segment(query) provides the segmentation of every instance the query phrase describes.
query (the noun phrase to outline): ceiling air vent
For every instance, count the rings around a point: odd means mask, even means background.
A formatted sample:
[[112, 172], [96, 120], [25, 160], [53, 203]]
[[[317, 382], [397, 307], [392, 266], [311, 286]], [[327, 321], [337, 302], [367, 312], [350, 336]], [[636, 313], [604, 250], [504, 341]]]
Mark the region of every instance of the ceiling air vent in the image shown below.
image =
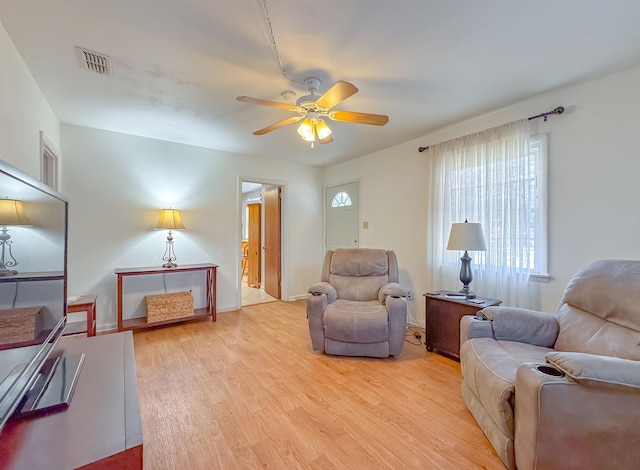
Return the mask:
[[102, 75], [111, 75], [111, 61], [108, 56], [76, 46], [75, 48], [82, 67], [88, 70], [93, 71]]

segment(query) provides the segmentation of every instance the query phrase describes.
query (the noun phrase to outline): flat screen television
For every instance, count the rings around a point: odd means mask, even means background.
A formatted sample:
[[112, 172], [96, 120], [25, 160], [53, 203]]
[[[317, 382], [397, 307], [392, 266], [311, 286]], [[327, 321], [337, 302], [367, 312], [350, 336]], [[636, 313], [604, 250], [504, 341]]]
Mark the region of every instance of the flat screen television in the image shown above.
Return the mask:
[[41, 412], [68, 405], [84, 356], [70, 358], [52, 353], [66, 325], [67, 273], [67, 242], [68, 202], [64, 196], [42, 183], [0, 160], [0, 431], [12, 416]]

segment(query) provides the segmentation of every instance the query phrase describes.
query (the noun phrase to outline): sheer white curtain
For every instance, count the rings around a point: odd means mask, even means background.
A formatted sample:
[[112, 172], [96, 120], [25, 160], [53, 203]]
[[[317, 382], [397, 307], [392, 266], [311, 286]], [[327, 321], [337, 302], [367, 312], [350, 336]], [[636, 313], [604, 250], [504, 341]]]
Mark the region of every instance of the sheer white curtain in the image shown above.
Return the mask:
[[446, 250], [451, 224], [455, 222], [478, 222], [482, 224], [487, 247], [487, 252], [471, 252], [473, 279], [470, 287], [479, 296], [500, 299], [504, 305], [538, 308], [536, 283], [529, 282], [530, 273], [538, 271], [540, 262], [536, 267], [536, 249], [547, 248], [539, 242], [546, 234], [541, 233], [538, 222], [540, 171], [546, 171], [532, 155], [528, 125], [526, 119], [429, 147], [428, 153], [431, 172], [430, 199], [428, 218], [428, 268], [431, 272], [434, 289], [458, 290], [462, 287], [459, 276], [462, 252]]

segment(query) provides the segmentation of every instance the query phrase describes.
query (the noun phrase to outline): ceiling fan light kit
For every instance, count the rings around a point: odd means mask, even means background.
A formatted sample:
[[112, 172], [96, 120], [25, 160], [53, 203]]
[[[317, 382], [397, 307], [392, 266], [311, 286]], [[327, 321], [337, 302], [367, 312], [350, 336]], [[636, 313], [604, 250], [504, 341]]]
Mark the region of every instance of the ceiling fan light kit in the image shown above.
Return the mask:
[[357, 123], [371, 125], [384, 126], [389, 120], [388, 116], [337, 110], [331, 111], [332, 108], [359, 91], [353, 84], [343, 81], [338, 81], [326, 92], [322, 95], [315, 95], [321, 83], [319, 79], [314, 77], [307, 77], [304, 82], [310, 94], [298, 98], [295, 105], [242, 96], [237, 97], [236, 100], [294, 111], [299, 115], [278, 122], [254, 132], [253, 135], [262, 135], [303, 119], [302, 123], [298, 128], [298, 133], [305, 141], [310, 142], [313, 149], [315, 143], [325, 144], [333, 141], [331, 130], [322, 117], [337, 121]]
[[322, 144], [328, 143], [332, 141], [331, 135], [332, 131], [322, 119], [318, 118], [316, 113], [315, 117], [307, 117], [298, 128], [298, 132], [302, 139], [311, 143], [311, 147], [314, 148], [314, 143], [317, 141]]

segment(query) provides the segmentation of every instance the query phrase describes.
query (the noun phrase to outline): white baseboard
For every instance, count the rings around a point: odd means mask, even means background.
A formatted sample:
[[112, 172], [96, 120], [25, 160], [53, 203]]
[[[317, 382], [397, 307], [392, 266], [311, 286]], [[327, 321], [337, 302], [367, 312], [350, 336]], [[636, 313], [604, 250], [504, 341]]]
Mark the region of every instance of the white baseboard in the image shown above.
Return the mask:
[[306, 293], [304, 294], [294, 296], [290, 296], [288, 300], [289, 301], [293, 301], [305, 299], [307, 298], [307, 294]]
[[96, 325], [96, 329], [97, 333], [104, 333], [117, 331], [117, 323], [110, 323], [106, 324], [98, 324]]

